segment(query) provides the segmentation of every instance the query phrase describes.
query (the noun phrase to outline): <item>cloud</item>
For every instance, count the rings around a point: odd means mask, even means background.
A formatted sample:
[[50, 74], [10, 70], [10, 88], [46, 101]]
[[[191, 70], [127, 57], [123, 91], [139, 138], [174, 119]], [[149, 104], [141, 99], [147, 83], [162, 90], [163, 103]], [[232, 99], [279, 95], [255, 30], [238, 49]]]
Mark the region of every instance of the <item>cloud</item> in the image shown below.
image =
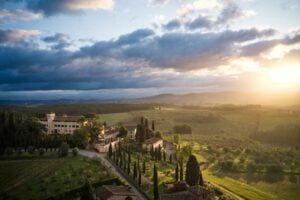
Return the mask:
[[[152, 29], [140, 29], [121, 36], [115, 40], [99, 41], [75, 51], [69, 51], [63, 48], [51, 49], [42, 49], [38, 46], [32, 47], [0, 45], [0, 90], [4, 91], [61, 90], [94, 90], [101, 89], [165, 87], [175, 87], [179, 85], [194, 86], [200, 86], [209, 85], [216, 81], [214, 73], [208, 73], [200, 77], [193, 74], [197, 71], [202, 70], [210, 72], [218, 71], [221, 66], [233, 64], [233, 60], [242, 56], [246, 57], [243, 43], [254, 43], [258, 40], [265, 41], [265, 39], [275, 34], [273, 29], [265, 29], [261, 30], [254, 28], [233, 31], [229, 30], [202, 33], [196, 32], [172, 32], [159, 35], [154, 33]], [[58, 44], [69, 36], [61, 34], [57, 34], [42, 38], [44, 42], [51, 44]], [[293, 35], [288, 37], [283, 37], [281, 41], [289, 42], [298, 37]]]
[[149, 4], [156, 5], [164, 5], [168, 3], [170, 1], [168, 0], [148, 0]]
[[36, 20], [41, 18], [42, 16], [42, 15], [38, 13], [34, 13], [29, 11], [17, 9], [18, 10], [9, 10], [4, 9], [0, 10], [0, 22], [12, 22], [21, 20], [26, 21]]
[[40, 33], [40, 31], [34, 30], [25, 30], [21, 29], [15, 30], [4, 30], [0, 29], [0, 44], [5, 43], [14, 43], [19, 42], [25, 40], [30, 37], [41, 34]]
[[185, 23], [185, 27], [190, 30], [200, 29], [203, 28], [208, 29], [212, 28], [215, 24], [215, 22], [210, 19], [206, 16], [199, 15], [198, 17], [191, 21]]
[[181, 6], [178, 12], [181, 17], [185, 17], [187, 15], [195, 12], [204, 11], [214, 11], [219, 10], [224, 6], [221, 4], [216, 0], [205, 1], [201, 0], [197, 0], [190, 3], [188, 3]]
[[137, 30], [132, 32], [132, 33], [120, 36], [116, 42], [116, 43], [121, 45], [132, 44], [138, 42], [139, 42], [144, 39], [155, 34], [153, 30], [149, 29], [139, 29]]
[[69, 42], [69, 38], [70, 39], [68, 35], [60, 33], [58, 33], [52, 36], [48, 36], [43, 38], [43, 41], [47, 43], [50, 43], [53, 49], [63, 49], [70, 46], [72, 44]]
[[167, 23], [163, 25], [162, 26], [164, 30], [170, 31], [175, 30], [181, 27], [181, 23], [178, 19], [174, 19], [172, 20]]
[[[13, 3], [22, 4], [26, 7], [25, 8], [36, 13], [38, 13], [42, 14], [46, 16], [51, 16], [57, 14], [66, 14], [75, 13], [86, 10], [110, 10], [112, 9], [114, 5], [114, 1], [112, 0], [22, 0], [24, 1], [19, 0], [15, 0], [11, 2]], [[6, 4], [10, 1], [5, 0], [7, 1], [2, 2], [2, 4]]]

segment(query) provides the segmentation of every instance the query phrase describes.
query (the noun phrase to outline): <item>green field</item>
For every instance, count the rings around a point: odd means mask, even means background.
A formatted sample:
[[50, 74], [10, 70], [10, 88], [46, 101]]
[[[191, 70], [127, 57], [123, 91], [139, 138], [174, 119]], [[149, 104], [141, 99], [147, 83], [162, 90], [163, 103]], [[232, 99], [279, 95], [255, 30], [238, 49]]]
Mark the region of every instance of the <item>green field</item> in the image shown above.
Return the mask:
[[[175, 125], [182, 124], [188, 124], [193, 130], [193, 135], [181, 135], [181, 145], [184, 146], [193, 142], [193, 153], [197, 155], [198, 160], [205, 163], [202, 167], [206, 169], [204, 175], [205, 180], [220, 186], [243, 198], [263, 200], [264, 199], [299, 199], [300, 195], [300, 162], [300, 154], [299, 150], [295, 150], [296, 145], [299, 141], [291, 141], [293, 144], [281, 144], [281, 145], [266, 143], [254, 140], [250, 136], [256, 131], [260, 132], [274, 130], [279, 126], [296, 126], [300, 124], [300, 115], [291, 114], [284, 109], [266, 107], [262, 107], [246, 109], [237, 109], [229, 110], [210, 108], [195, 108], [170, 107], [159, 110], [153, 110], [135, 111], [124, 113], [105, 114], [99, 115], [101, 121], [105, 121], [111, 124], [139, 122], [141, 115], [151, 120], [155, 120], [157, 129], [161, 130], [165, 139], [172, 141], [174, 134], [169, 134]], [[279, 164], [283, 167], [283, 172], [279, 179], [271, 180], [267, 180], [264, 167], [272, 163]], [[235, 174], [228, 172], [222, 172], [222, 169], [216, 167], [220, 160], [224, 161], [228, 160], [232, 161], [237, 168]], [[253, 162], [257, 164], [257, 173], [248, 173], [246, 176], [246, 163]], [[163, 171], [160, 174], [160, 180], [168, 181], [173, 178], [165, 175], [170, 174], [168, 169], [159, 168]], [[289, 181], [291, 175], [296, 180]], [[210, 151], [206, 150], [209, 146], [212, 150]]]
[[0, 185], [1, 193], [4, 193], [10, 197], [7, 199], [45, 199], [71, 190], [83, 186], [86, 176], [91, 182], [95, 182], [115, 177], [103, 167], [99, 161], [80, 157], [69, 157], [67, 158], [55, 158], [47, 159], [25, 160], [14, 160], [0, 161]]

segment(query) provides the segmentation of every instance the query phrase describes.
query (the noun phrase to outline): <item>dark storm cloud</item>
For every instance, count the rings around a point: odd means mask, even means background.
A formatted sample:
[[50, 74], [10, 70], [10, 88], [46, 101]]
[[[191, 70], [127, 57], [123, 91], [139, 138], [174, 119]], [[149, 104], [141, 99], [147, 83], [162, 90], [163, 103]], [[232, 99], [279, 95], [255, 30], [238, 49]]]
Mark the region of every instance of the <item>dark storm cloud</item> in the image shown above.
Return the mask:
[[[264, 30], [258, 30], [254, 28], [236, 31], [225, 31], [217, 33], [169, 33], [161, 35], [154, 35], [151, 30], [143, 29], [121, 36], [115, 40], [97, 42], [90, 46], [86, 46], [77, 51], [69, 51], [61, 49], [41, 49], [37, 47], [11, 46], [0, 45], [0, 90], [38, 90], [61, 89], [76, 89], [85, 90], [107, 88], [132, 88], [149, 87], [168, 86], [173, 85], [180, 80], [184, 82], [186, 78], [168, 74], [167, 76], [159, 73], [151, 74], [151, 71], [171, 68], [182, 73], [203, 68], [214, 68], [221, 64], [225, 64], [231, 58], [239, 55], [237, 44], [272, 35], [274, 31], [270, 29]], [[61, 38], [59, 34], [54, 36], [43, 38], [47, 42], [55, 42]], [[195, 79], [195, 84], [200, 82]]]

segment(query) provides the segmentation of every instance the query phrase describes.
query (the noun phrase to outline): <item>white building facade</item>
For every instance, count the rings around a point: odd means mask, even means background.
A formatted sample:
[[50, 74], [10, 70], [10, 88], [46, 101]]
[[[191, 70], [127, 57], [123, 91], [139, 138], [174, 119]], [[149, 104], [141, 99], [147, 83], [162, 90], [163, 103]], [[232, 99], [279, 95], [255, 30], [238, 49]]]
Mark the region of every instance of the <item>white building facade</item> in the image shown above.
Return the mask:
[[82, 116], [69, 116], [65, 115], [61, 116], [56, 116], [55, 113], [50, 113], [45, 115], [47, 117], [40, 119], [40, 123], [44, 125], [47, 131], [47, 134], [51, 134], [55, 133], [62, 134], [73, 134], [75, 130], [81, 128], [82, 124], [79, 121], [81, 117]]

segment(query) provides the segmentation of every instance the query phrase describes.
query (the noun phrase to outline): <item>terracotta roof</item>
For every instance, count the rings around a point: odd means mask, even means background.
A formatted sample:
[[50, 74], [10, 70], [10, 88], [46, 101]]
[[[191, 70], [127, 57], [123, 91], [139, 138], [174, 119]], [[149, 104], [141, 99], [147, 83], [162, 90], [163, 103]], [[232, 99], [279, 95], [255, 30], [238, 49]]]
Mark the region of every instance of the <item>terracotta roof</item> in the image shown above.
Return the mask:
[[[57, 122], [76, 122], [80, 119], [81, 119], [82, 116], [55, 116], [54, 121]], [[47, 117], [44, 117], [39, 120], [43, 121], [47, 121]]]
[[161, 140], [162, 142], [162, 139], [154, 137], [153, 137], [151, 138], [150, 138], [144, 141], [143, 144], [154, 144]]
[[95, 190], [96, 194], [96, 196], [103, 200], [108, 199], [120, 200], [124, 200], [127, 198], [125, 197], [130, 197], [133, 199], [137, 199], [136, 194], [129, 188], [131, 187], [121, 186], [109, 185], [105, 185], [100, 187]]

